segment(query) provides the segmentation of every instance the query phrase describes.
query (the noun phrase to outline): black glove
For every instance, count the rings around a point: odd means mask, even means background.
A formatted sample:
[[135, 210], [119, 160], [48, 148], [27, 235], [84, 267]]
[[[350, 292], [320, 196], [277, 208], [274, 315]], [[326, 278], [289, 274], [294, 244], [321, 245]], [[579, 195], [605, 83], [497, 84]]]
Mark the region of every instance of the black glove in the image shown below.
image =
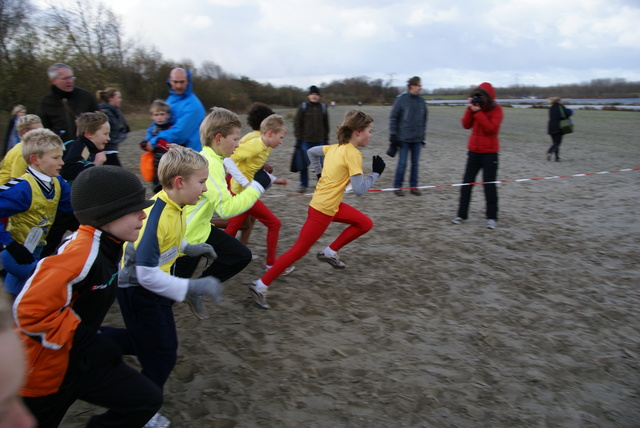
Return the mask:
[[399, 147], [401, 144], [401, 142], [394, 133], [389, 136], [389, 140], [394, 146]]
[[32, 253], [25, 247], [15, 241], [13, 241], [6, 246], [6, 249], [16, 262], [21, 265], [27, 265], [33, 263], [35, 260]]
[[395, 144], [391, 142], [389, 145], [389, 147], [386, 152], [387, 155], [394, 158], [397, 153], [398, 148]]
[[372, 171], [381, 175], [384, 170], [386, 165], [384, 161], [380, 156], [374, 154], [372, 164]]
[[271, 180], [267, 172], [263, 169], [259, 169], [255, 174], [254, 176], [254, 180], [257, 181], [266, 191], [271, 185]]

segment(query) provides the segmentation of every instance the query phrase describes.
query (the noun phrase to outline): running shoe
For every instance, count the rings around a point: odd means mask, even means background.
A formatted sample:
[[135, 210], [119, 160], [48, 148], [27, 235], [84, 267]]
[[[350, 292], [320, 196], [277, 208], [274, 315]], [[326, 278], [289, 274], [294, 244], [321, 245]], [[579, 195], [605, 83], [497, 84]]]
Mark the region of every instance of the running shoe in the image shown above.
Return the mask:
[[185, 299], [191, 310], [196, 317], [202, 320], [210, 318], [210, 314], [205, 304], [204, 296], [200, 294], [187, 293], [186, 299]]
[[316, 256], [318, 260], [326, 262], [336, 269], [343, 269], [347, 266], [341, 261], [340, 261], [337, 252], [334, 256], [330, 257], [326, 256], [323, 251], [319, 251]]
[[250, 295], [253, 299], [255, 303], [260, 309], [267, 310], [271, 308], [267, 301], [266, 296], [266, 292], [261, 292], [257, 290], [255, 280], [248, 285]]

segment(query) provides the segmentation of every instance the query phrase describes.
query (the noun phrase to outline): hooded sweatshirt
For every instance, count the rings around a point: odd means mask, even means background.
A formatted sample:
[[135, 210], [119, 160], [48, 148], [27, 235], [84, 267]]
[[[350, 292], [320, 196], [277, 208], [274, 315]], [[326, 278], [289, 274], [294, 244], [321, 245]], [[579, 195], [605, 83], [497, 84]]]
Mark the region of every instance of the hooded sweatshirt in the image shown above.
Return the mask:
[[478, 86], [489, 94], [489, 99], [484, 102], [481, 110], [474, 113], [470, 108], [467, 108], [461, 121], [462, 125], [465, 129], [472, 129], [467, 146], [469, 151], [477, 153], [499, 153], [499, 141], [498, 136], [503, 116], [503, 111], [500, 105], [495, 103], [495, 90], [490, 83], [485, 82]]
[[157, 147], [157, 143], [158, 139], [162, 139], [168, 142], [191, 148], [198, 152], [202, 150], [199, 133], [200, 125], [205, 116], [205, 109], [203, 105], [196, 95], [192, 91], [192, 76], [190, 71], [185, 69], [188, 79], [188, 83], [187, 88], [183, 94], [176, 94], [171, 87], [167, 79], [170, 94], [166, 101], [170, 108], [170, 113], [174, 121], [173, 127], [160, 132], [156, 136], [149, 140], [153, 147]]

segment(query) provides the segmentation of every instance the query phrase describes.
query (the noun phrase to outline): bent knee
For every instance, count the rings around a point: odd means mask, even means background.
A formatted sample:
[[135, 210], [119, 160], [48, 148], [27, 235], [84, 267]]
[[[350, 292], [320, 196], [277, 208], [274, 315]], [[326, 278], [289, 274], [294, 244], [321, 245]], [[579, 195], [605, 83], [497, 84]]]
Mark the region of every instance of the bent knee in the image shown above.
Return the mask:
[[373, 228], [374, 223], [372, 219], [368, 217], [365, 217], [361, 223], [360, 228], [366, 232], [367, 232]]

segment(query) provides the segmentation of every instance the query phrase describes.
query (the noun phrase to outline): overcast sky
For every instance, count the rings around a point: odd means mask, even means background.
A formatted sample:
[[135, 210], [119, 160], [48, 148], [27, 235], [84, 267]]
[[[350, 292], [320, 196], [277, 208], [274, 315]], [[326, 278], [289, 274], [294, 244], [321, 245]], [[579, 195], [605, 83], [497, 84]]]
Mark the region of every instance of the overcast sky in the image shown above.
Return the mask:
[[401, 86], [413, 75], [421, 76], [425, 89], [476, 85], [483, 81], [491, 81], [495, 86], [528, 85], [542, 86], [585, 82], [599, 78], [624, 78], [630, 81], [640, 81], [640, 0], [634, 0], [320, 0], [110, 0], [104, 3], [121, 17], [125, 36], [154, 47], [170, 60], [190, 59], [198, 66], [205, 60], [213, 61], [226, 72], [279, 86], [288, 85], [307, 87], [349, 77], [364, 76], [373, 79], [393, 80], [394, 85]]

